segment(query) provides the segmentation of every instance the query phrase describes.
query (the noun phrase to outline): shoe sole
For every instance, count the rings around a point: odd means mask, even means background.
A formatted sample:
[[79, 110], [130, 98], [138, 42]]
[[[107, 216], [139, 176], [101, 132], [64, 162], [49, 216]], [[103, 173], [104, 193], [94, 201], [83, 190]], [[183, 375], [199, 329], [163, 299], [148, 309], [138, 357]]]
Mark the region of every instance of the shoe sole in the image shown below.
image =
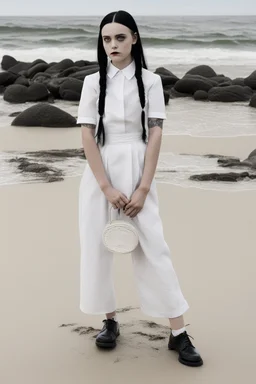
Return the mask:
[[181, 364], [192, 367], [198, 367], [203, 365], [203, 360], [198, 361], [194, 362], [189, 361], [185, 360], [183, 360], [180, 356], [179, 359], [178, 359]]
[[116, 342], [112, 343], [106, 343], [96, 342], [96, 346], [100, 348], [107, 349], [112, 349], [116, 347]]
[[[96, 340], [96, 346], [100, 348], [107, 349], [112, 349], [116, 347], [116, 341], [115, 341], [111, 343], [107, 343], [101, 342]], [[117, 337], [121, 334], [119, 333], [118, 332]]]
[[[198, 361], [189, 361], [182, 359], [179, 355], [179, 358], [178, 359], [181, 364], [192, 367], [198, 367], [203, 365], [203, 361], [202, 359]], [[175, 348], [168, 347], [169, 350], [174, 351], [178, 353], [179, 352], [174, 349]]]

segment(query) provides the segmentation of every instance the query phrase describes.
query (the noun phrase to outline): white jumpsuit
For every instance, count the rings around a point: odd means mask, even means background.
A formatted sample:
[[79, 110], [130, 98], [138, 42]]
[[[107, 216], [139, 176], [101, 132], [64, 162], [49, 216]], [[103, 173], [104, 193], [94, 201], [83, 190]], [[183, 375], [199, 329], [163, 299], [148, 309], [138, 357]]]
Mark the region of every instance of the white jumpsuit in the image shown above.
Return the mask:
[[[135, 72], [135, 65], [134, 61], [121, 71], [109, 62], [107, 70], [107, 87], [105, 105], [104, 125], [106, 137], [106, 143], [104, 147], [99, 146], [105, 170], [112, 185], [130, 198], [133, 192], [139, 184], [143, 170], [146, 145], [142, 140], [141, 109]], [[138, 230], [140, 245], [132, 254], [133, 266], [138, 289], [140, 302], [142, 311], [149, 316], [171, 318], [180, 316], [188, 309], [188, 305], [182, 294], [170, 257], [170, 252], [164, 238], [162, 224], [159, 214], [158, 201], [155, 180], [153, 180], [143, 208], [133, 220], [123, 214], [122, 219], [131, 220]], [[80, 308], [82, 312], [90, 314], [101, 314], [110, 313], [116, 310], [116, 305], [112, 274], [113, 255], [104, 246], [102, 240], [102, 232], [109, 219], [109, 204], [97, 182], [88, 163], [81, 178], [79, 193], [79, 223], [81, 254], [80, 293]], [[99, 120], [98, 112], [99, 82], [99, 72], [85, 77], [79, 106], [77, 124], [97, 124]], [[166, 119], [162, 84], [160, 76], [143, 68], [142, 75], [146, 98], [146, 123], [148, 117]]]

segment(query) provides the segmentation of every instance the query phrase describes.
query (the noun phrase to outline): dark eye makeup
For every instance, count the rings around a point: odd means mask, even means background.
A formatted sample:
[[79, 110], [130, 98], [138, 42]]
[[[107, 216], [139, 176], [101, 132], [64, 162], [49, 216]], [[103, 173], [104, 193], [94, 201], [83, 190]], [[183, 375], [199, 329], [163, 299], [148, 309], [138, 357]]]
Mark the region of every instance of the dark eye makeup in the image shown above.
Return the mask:
[[[126, 37], [126, 35], [120, 34], [118, 35], [116, 35], [115, 38], [119, 40], [120, 38], [120, 40], [124, 40]], [[103, 36], [104, 41], [106, 41], [110, 39], [110, 37], [108, 36]]]

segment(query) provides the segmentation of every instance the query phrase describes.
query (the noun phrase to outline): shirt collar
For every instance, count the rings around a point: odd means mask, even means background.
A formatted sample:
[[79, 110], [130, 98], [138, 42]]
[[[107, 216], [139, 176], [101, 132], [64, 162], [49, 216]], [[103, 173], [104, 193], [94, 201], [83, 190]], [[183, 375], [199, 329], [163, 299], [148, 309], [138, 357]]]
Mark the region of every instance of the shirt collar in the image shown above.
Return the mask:
[[122, 72], [126, 78], [130, 80], [134, 75], [135, 73], [135, 64], [134, 59], [130, 64], [123, 69], [121, 70], [116, 67], [110, 62], [109, 61], [107, 73], [110, 78], [113, 78], [118, 72]]

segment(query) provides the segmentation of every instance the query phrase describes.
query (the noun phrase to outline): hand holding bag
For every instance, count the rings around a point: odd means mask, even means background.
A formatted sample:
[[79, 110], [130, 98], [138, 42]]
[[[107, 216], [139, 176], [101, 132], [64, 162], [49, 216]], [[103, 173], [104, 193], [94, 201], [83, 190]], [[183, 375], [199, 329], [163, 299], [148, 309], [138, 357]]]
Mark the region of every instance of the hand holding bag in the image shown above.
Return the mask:
[[[105, 247], [110, 251], [114, 253], [120, 253], [124, 254], [132, 252], [138, 245], [139, 239], [137, 231], [135, 227], [130, 223], [126, 221], [120, 219], [112, 220], [112, 216], [111, 213], [114, 207], [110, 207], [110, 218], [109, 223], [105, 226], [102, 237]], [[120, 210], [118, 210], [118, 214], [120, 217]]]

